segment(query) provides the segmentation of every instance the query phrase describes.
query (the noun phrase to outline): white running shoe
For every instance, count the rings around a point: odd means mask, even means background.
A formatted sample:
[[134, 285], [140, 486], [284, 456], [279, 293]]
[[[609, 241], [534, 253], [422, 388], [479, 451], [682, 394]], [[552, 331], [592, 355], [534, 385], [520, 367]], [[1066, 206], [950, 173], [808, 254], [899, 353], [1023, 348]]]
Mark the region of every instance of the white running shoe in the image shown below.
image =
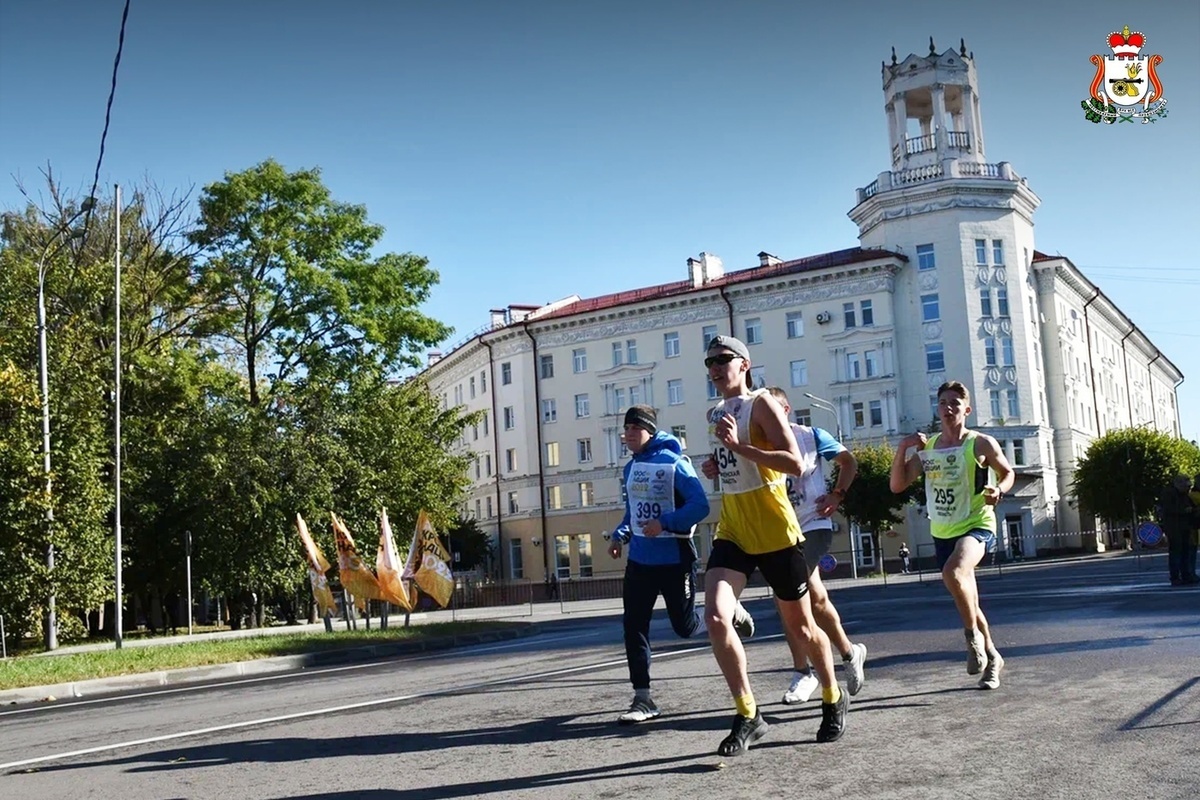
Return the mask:
[[789, 688], [783, 695], [783, 703], [788, 705], [807, 702], [820, 686], [819, 679], [811, 672], [802, 672], [794, 671]]
[[739, 602], [735, 609], [733, 620], [733, 628], [743, 640], [751, 638], [754, 636], [756, 628], [755, 622], [753, 618], [745, 608]]
[[628, 711], [618, 717], [618, 722], [623, 725], [643, 723], [658, 717], [661, 712], [652, 699], [642, 699], [635, 697]]
[[1004, 658], [997, 652], [990, 655], [988, 663], [979, 682], [980, 689], [997, 689], [1000, 685], [1000, 674], [1004, 664]]
[[968, 649], [967, 671], [969, 675], [977, 675], [987, 666], [988, 658], [985, 649], [985, 643], [983, 635], [979, 630], [973, 631], [964, 631]]
[[847, 686], [850, 696], [856, 696], [861, 690], [865, 681], [864, 667], [867, 654], [867, 649], [864, 643], [852, 644], [850, 657], [842, 659], [847, 672]]

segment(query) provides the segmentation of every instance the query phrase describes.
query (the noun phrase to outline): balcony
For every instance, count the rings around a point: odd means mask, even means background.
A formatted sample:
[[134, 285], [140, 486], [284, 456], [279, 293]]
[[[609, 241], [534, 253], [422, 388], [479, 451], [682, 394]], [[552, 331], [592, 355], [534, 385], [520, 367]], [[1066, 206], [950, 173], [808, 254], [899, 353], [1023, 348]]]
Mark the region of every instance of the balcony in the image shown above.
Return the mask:
[[[937, 132], [904, 139], [903, 154], [909, 156], [936, 150], [937, 146]], [[971, 136], [969, 132], [963, 131], [947, 131], [947, 145], [951, 150], [971, 151]], [[897, 144], [892, 148], [893, 163], [899, 163], [901, 155], [901, 145]]]
[[900, 188], [951, 178], [993, 179], [1014, 182], [1023, 182], [1007, 161], [991, 164], [960, 160], [956, 158], [948, 158], [940, 162], [914, 168], [881, 173], [877, 179], [865, 187], [857, 190], [857, 202], [861, 203], [882, 191]]

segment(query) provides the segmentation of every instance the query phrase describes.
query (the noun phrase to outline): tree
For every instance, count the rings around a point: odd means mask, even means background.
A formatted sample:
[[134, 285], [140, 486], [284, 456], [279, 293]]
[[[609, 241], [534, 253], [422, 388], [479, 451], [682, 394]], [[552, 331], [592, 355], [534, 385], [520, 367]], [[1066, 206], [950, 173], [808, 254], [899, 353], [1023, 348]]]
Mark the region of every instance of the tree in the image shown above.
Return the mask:
[[919, 482], [900, 494], [893, 493], [890, 488], [890, 472], [895, 450], [886, 443], [852, 448], [858, 467], [856, 477], [843, 502], [841, 510], [850, 522], [858, 525], [862, 531], [871, 532], [874, 536], [876, 553], [881, 553], [879, 535], [894, 523], [904, 521], [897, 511], [918, 494]]
[[491, 541], [474, 518], [465, 518], [460, 516], [455, 518], [446, 531], [448, 546], [453, 558], [456, 553], [458, 557], [452, 566], [455, 571], [470, 571], [481, 565], [488, 565], [493, 556]]
[[1110, 431], [1092, 442], [1083, 457], [1077, 462], [1072, 488], [1081, 508], [1108, 522], [1131, 520], [1135, 512], [1140, 517], [1149, 515], [1164, 488], [1176, 474], [1194, 475], [1200, 471], [1200, 448], [1188, 441], [1172, 437], [1160, 431], [1143, 428], [1124, 428]]

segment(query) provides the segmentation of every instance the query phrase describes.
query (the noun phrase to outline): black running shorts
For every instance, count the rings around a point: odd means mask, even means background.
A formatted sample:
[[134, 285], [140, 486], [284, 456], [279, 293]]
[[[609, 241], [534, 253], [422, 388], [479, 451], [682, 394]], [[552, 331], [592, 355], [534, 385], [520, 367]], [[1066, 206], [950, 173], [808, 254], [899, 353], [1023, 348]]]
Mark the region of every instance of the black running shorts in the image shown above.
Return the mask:
[[730, 541], [719, 539], [714, 541], [707, 565], [708, 570], [722, 568], [744, 573], [748, 580], [758, 568], [778, 599], [786, 601], [796, 601], [807, 593], [808, 570], [801, 543], [779, 550], [761, 554], [748, 554]]

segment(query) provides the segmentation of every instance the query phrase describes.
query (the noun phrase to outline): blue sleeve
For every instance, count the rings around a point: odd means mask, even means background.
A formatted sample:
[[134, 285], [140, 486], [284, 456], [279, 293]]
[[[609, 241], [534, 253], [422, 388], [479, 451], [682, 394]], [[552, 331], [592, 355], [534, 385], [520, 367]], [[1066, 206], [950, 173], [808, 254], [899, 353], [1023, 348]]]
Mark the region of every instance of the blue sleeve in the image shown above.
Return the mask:
[[625, 487], [628, 485], [628, 476], [633, 463], [631, 459], [626, 464], [624, 468], [621, 486], [621, 490], [624, 508], [624, 514], [621, 522], [612, 532], [613, 538], [624, 543], [628, 543], [631, 537], [630, 520], [630, 512], [628, 499]]
[[708, 515], [710, 509], [706, 492], [689, 459], [679, 458], [675, 463], [675, 490], [678, 497], [682, 497], [683, 501], [675, 511], [662, 515], [660, 522], [665, 530], [680, 533], [688, 532]]
[[824, 429], [814, 427], [812, 430], [817, 448], [817, 452], [819, 456], [827, 460], [831, 460], [841, 453], [846, 452], [846, 448]]

